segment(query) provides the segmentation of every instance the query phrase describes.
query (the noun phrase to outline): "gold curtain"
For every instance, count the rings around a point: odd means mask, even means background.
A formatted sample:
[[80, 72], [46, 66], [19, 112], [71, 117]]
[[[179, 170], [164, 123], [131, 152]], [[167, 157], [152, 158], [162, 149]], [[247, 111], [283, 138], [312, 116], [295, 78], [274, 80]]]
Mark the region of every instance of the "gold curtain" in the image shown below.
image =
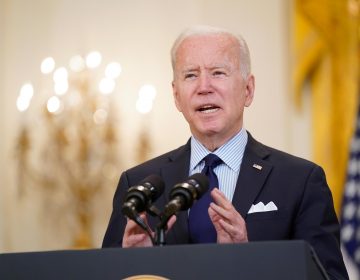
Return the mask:
[[295, 57], [294, 72], [295, 102], [300, 109], [304, 85], [310, 86], [312, 105], [312, 136], [314, 161], [324, 168], [334, 199], [335, 208], [338, 214], [340, 210], [345, 179], [350, 140], [353, 132], [358, 105], [359, 81], [359, 18], [360, 0], [295, 0], [294, 31], [294, 47]]

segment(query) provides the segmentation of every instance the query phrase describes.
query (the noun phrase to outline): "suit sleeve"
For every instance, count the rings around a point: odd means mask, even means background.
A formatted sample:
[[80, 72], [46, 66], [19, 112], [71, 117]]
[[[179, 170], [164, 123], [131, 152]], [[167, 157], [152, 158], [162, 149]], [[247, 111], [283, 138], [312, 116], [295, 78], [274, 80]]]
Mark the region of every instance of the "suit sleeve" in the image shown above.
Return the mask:
[[103, 240], [102, 246], [103, 248], [110, 247], [122, 247], [122, 240], [127, 220], [121, 212], [121, 208], [123, 204], [125, 195], [129, 185], [126, 173], [124, 172], [121, 176], [114, 196], [113, 201], [113, 208], [109, 223]]
[[308, 177], [304, 191], [302, 200], [300, 204], [298, 213], [295, 220], [294, 231], [294, 239], [303, 239], [309, 242], [314, 249], [331, 279], [349, 279], [345, 267], [340, 249], [340, 232], [339, 225], [333, 204], [331, 192], [327, 184], [323, 169], [319, 166], [315, 166]]

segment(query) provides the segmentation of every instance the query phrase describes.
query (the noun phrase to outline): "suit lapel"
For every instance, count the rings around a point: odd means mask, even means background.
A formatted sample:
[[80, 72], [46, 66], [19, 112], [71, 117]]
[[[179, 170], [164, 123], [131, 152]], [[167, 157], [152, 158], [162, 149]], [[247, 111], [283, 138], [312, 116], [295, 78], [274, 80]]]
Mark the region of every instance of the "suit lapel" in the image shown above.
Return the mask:
[[[175, 153], [169, 156], [169, 163], [161, 168], [161, 175], [164, 181], [165, 185], [165, 189], [163, 197], [166, 201], [165, 204], [169, 199], [169, 194], [174, 185], [181, 182], [185, 181], [189, 176], [190, 154], [190, 141], [188, 141], [186, 145], [181, 148]], [[180, 243], [187, 242], [188, 238], [188, 215], [187, 211], [182, 211], [177, 214], [177, 220], [173, 228], [168, 234], [168, 238], [170, 239], [174, 238], [177, 242], [175, 243]], [[180, 241], [185, 240], [182, 242]]]
[[253, 203], [260, 192], [267, 178], [270, 173], [272, 168], [271, 164], [264, 160], [269, 154], [268, 149], [264, 146], [253, 139], [251, 135], [248, 133], [249, 136], [247, 145], [244, 154], [237, 183], [232, 202], [234, 206], [241, 215], [245, 219], [248, 211]]

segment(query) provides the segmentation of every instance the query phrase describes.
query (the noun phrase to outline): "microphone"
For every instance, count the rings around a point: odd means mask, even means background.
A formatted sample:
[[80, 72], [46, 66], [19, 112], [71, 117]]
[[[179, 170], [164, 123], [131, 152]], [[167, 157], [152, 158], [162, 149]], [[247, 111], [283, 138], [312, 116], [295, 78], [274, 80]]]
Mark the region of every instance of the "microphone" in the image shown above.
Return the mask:
[[209, 180], [207, 176], [201, 173], [196, 173], [191, 176], [184, 182], [175, 185], [171, 191], [169, 196], [170, 200], [165, 207], [164, 212], [164, 216], [165, 220], [169, 219], [172, 215], [180, 211], [189, 209], [192, 205], [195, 200], [199, 200], [204, 193], [208, 190], [209, 186]]
[[151, 175], [142, 180], [137, 186], [133, 186], [128, 189], [122, 209], [122, 213], [126, 216], [133, 220], [138, 219], [138, 213], [142, 212], [148, 209], [155, 200], [160, 197], [164, 190], [164, 183], [160, 176], [156, 175]]

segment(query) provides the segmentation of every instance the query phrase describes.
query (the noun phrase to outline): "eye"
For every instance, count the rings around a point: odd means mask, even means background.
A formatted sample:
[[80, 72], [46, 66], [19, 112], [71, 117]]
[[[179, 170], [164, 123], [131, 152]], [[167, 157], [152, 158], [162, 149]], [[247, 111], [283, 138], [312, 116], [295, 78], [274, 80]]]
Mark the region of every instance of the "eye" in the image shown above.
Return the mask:
[[184, 77], [186, 79], [192, 79], [196, 78], [196, 77], [195, 73], [186, 73]]
[[227, 74], [225, 72], [220, 70], [217, 70], [213, 72], [213, 76], [224, 76]]

